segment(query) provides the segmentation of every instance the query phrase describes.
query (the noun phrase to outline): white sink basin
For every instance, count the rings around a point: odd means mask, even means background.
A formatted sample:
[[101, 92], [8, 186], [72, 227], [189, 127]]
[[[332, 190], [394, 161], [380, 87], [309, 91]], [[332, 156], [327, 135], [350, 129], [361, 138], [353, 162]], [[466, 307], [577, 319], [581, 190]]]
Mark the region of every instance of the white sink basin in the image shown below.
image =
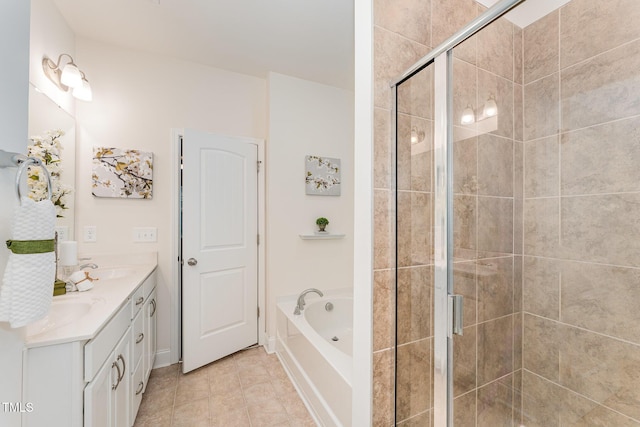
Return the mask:
[[93, 305], [100, 301], [95, 299], [90, 302], [66, 300], [62, 301], [53, 301], [49, 314], [44, 318], [27, 326], [27, 336], [37, 335], [69, 324], [80, 319], [89, 312]]
[[132, 268], [126, 267], [112, 267], [110, 268], [100, 268], [93, 270], [86, 270], [91, 278], [98, 279], [102, 281], [111, 280], [122, 278], [132, 274], [136, 271]]

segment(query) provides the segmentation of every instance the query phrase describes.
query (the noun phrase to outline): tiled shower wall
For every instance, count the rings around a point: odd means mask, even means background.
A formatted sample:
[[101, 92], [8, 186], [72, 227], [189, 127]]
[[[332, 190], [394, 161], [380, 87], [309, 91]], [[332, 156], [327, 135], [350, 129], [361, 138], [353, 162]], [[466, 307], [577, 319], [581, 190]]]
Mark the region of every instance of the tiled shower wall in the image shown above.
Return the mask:
[[[455, 371], [456, 425], [630, 425], [637, 425], [640, 418], [640, 312], [636, 304], [640, 299], [640, 208], [640, 102], [640, 9], [634, 0], [576, 0], [522, 30], [501, 19], [454, 51], [455, 112], [459, 115], [467, 102], [478, 108], [490, 94], [496, 97], [500, 111], [499, 128], [489, 134], [456, 142], [455, 151], [455, 291], [465, 294], [465, 336], [456, 338]], [[392, 128], [388, 82], [483, 10], [472, 0], [375, 0], [374, 40], [375, 103], [374, 368], [374, 426], [392, 426], [394, 415], [395, 232], [394, 151], [390, 145]], [[431, 266], [421, 253], [430, 255], [431, 204], [430, 168], [420, 169], [416, 165], [430, 164], [432, 158], [408, 159], [401, 146], [397, 155], [402, 170], [398, 176], [399, 246], [398, 294], [402, 308], [398, 313], [398, 421], [408, 425], [431, 425]], [[399, 142], [407, 141], [411, 125], [423, 124], [430, 136], [430, 112], [406, 109], [398, 116]], [[427, 88], [431, 77], [422, 76]], [[421, 103], [413, 94], [411, 104]]]
[[[522, 172], [522, 84], [522, 30], [505, 18], [501, 18], [453, 50], [453, 72], [453, 234], [454, 263], [453, 267], [454, 293], [463, 295], [465, 308], [463, 335], [454, 337], [454, 426], [517, 426], [520, 413], [521, 334], [522, 234]], [[495, 117], [483, 117], [484, 106], [491, 99], [495, 100], [499, 111]], [[464, 126], [460, 123], [466, 107], [475, 110], [476, 123]]]
[[527, 426], [592, 425], [615, 426], [640, 425], [640, 154], [640, 6], [636, 0], [573, 0], [565, 6], [524, 29], [524, 258], [523, 423]]
[[[392, 130], [390, 81], [479, 14], [481, 10], [474, 0], [374, 0], [374, 223], [374, 368], [373, 425], [378, 426], [390, 426], [394, 423], [395, 327], [395, 264], [396, 260], [395, 233], [395, 194], [392, 190], [395, 183], [395, 148], [391, 148]], [[431, 325], [431, 242], [431, 149], [411, 157], [410, 134], [412, 125], [422, 125], [427, 139], [431, 140], [431, 112], [432, 100], [425, 90], [432, 79], [427, 70], [417, 77], [427, 86], [406, 89], [398, 94], [403, 105], [398, 120], [400, 148], [397, 154], [400, 167], [398, 178], [399, 229], [398, 249], [398, 295], [405, 309], [398, 312], [398, 421], [408, 420], [415, 425], [430, 425], [432, 404], [431, 391], [432, 330]]]

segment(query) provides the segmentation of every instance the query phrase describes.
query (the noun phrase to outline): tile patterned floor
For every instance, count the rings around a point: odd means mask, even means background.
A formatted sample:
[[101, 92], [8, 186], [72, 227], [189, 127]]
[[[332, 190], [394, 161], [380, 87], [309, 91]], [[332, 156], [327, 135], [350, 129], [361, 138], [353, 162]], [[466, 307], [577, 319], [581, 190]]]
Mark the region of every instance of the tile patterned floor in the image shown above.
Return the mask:
[[261, 346], [236, 353], [186, 374], [181, 373], [178, 364], [153, 370], [135, 422], [134, 427], [196, 427], [200, 426], [213, 427], [274, 427], [278, 426], [303, 427], [312, 427], [316, 426], [289, 379], [275, 354], [268, 355]]

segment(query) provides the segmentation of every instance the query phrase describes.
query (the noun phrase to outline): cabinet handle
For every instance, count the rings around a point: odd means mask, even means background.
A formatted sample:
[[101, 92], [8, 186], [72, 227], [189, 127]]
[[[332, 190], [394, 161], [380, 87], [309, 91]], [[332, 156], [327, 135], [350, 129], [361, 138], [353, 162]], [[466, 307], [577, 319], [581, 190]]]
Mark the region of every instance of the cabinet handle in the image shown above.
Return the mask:
[[137, 395], [141, 394], [144, 387], [144, 384], [141, 380], [135, 393]]
[[122, 370], [122, 376], [120, 377], [118, 382], [119, 382], [123, 379], [126, 372], [126, 363], [124, 358], [122, 354], [119, 354], [117, 360], [122, 360], [123, 369]]
[[112, 384], [112, 390], [116, 390], [121, 380], [121, 374], [119, 364], [116, 362], [118, 361], [114, 361], [111, 368], [113, 369], [115, 367], [117, 371], [117, 382], [114, 384]]
[[151, 303], [153, 307], [153, 311], [151, 312], [150, 317], [153, 317], [156, 311], [156, 304], [155, 297], [151, 302]]
[[135, 306], [142, 304], [144, 301], [144, 296], [143, 298], [142, 296], [138, 298], [135, 303], [137, 305]]
[[144, 337], [144, 334], [142, 333], [140, 333], [137, 338], [136, 340], [136, 344], [138, 344], [143, 341]]

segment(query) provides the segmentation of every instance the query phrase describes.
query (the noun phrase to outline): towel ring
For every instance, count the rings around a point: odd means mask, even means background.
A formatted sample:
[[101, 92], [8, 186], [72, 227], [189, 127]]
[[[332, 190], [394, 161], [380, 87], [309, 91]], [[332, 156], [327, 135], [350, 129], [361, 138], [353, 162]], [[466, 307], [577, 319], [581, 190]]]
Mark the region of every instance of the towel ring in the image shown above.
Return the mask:
[[20, 183], [23, 172], [27, 169], [29, 165], [33, 165], [41, 167], [45, 175], [46, 181], [47, 179], [48, 200], [51, 200], [52, 196], [52, 181], [50, 173], [40, 159], [35, 158], [31, 157], [26, 157], [26, 158], [18, 160], [18, 170], [16, 176], [16, 192], [19, 200], [21, 200]]

